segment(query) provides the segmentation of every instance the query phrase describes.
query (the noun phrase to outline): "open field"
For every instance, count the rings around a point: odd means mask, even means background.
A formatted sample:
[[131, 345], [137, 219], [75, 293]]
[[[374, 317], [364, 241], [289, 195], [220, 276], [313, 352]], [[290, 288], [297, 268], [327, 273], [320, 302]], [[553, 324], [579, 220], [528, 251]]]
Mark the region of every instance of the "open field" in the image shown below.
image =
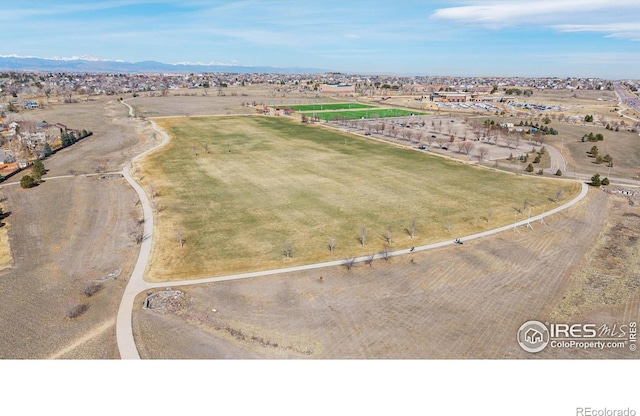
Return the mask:
[[[153, 187], [160, 210], [157, 223], [159, 233], [154, 244], [148, 278], [154, 281], [188, 279], [242, 271], [267, 269], [339, 259], [379, 252], [387, 240], [391, 226], [391, 249], [404, 248], [478, 232], [537, 214], [556, 206], [551, 200], [561, 191], [561, 202], [575, 196], [579, 185], [563, 181], [538, 180], [487, 171], [418, 152], [276, 117], [161, 118], [157, 123], [173, 137], [169, 144], [143, 161], [140, 174], [146, 187]], [[359, 241], [361, 226], [366, 228], [364, 248]], [[416, 222], [415, 239], [408, 232], [414, 218]], [[289, 260], [282, 254], [289, 244], [293, 253]], [[187, 243], [180, 248], [177, 234], [182, 234]], [[328, 247], [331, 239], [335, 239], [335, 250], [331, 253]]]
[[[638, 358], [638, 353], [627, 350], [583, 351], [549, 349], [535, 355], [524, 352], [516, 343], [516, 333], [522, 323], [532, 319], [543, 321], [557, 317], [557, 310], [569, 311], [564, 304], [573, 305], [567, 322], [581, 319], [610, 325], [640, 318], [638, 310], [640, 295], [638, 276], [633, 270], [639, 266], [637, 255], [627, 258], [629, 272], [624, 275], [625, 283], [634, 282], [626, 291], [616, 290], [616, 282], [581, 277], [599, 257], [589, 258], [593, 252], [604, 254], [598, 241], [600, 235], [610, 235], [633, 207], [617, 210], [624, 200], [592, 189], [587, 198], [569, 211], [547, 218], [546, 225], [535, 223], [532, 230], [522, 228], [520, 233], [509, 231], [467, 244], [373, 262], [371, 267], [362, 264], [349, 271], [340, 267], [259, 278], [180, 287], [184, 295], [164, 308], [154, 310], [137, 308], [134, 314], [136, 340], [143, 358], [402, 358]], [[607, 303], [583, 304], [574, 302], [578, 293], [589, 293], [595, 289], [612, 294]], [[638, 229], [629, 229], [625, 237], [640, 236]], [[138, 304], [145, 298], [141, 293]]]
[[[129, 98], [128, 102], [134, 107], [136, 115], [148, 117], [193, 115], [255, 114], [256, 110], [253, 105], [262, 107], [267, 106], [289, 106], [313, 104], [317, 101], [314, 94], [301, 93], [293, 91], [258, 85], [256, 86], [231, 86], [224, 89], [225, 95], [219, 96], [212, 92], [204, 96], [201, 91], [183, 90], [173, 91], [163, 98], [156, 93], [142, 93], [137, 97]], [[328, 97], [323, 99], [328, 105], [332, 99]], [[251, 104], [245, 107], [241, 104]], [[344, 102], [343, 99], [336, 102]]]
[[[534, 230], [519, 229], [456, 247], [374, 262], [372, 267], [360, 265], [348, 272], [342, 267], [250, 280], [184, 287], [186, 302], [169, 311], [136, 310], [134, 320], [137, 341], [143, 358], [253, 358], [313, 357], [326, 358], [411, 358], [470, 357], [615, 358], [628, 356], [627, 351], [603, 355], [580, 352], [573, 354], [546, 351], [535, 356], [524, 354], [514, 342], [516, 328], [527, 319], [604, 320], [609, 323], [638, 318], [638, 242], [635, 206], [625, 205], [626, 199], [592, 190], [589, 198], [569, 211], [546, 219], [547, 227], [533, 223]], [[4, 209], [12, 214], [5, 218], [14, 265], [0, 273], [0, 320], [0, 358], [118, 358], [113, 319], [138, 249], [126, 231], [128, 223], [139, 216], [133, 191], [121, 179], [103, 180], [82, 177], [47, 179], [53, 176], [119, 170], [130, 157], [158, 140], [146, 123], [127, 118], [125, 106], [105, 96], [97, 100], [67, 105], [52, 105], [24, 114], [36, 120], [55, 121], [94, 131], [94, 135], [46, 160], [46, 182], [31, 191], [3, 183]], [[344, 185], [348, 207], [381, 202], [374, 199], [384, 177], [406, 194], [417, 194], [433, 176], [426, 168], [450, 169], [460, 164], [433, 160], [418, 152], [422, 164], [411, 156], [399, 171], [393, 148], [362, 147], [354, 136], [336, 136], [330, 147], [302, 137], [289, 138], [291, 146], [284, 146], [255, 126], [240, 135], [229, 126], [219, 126], [230, 135], [210, 148], [210, 154], [202, 153], [207, 136], [191, 136], [200, 156], [180, 154], [194, 151], [191, 143], [176, 153], [176, 169], [182, 169], [181, 161], [190, 160], [204, 177], [224, 170], [226, 180], [233, 184], [228, 170], [256, 160], [258, 175], [269, 178], [261, 167], [274, 157], [259, 147], [259, 140], [292, 161], [322, 148], [329, 160], [348, 161], [353, 167], [318, 159], [280, 186], [313, 191], [325, 180], [343, 184], [338, 171], [366, 176], [366, 180], [348, 182]], [[196, 96], [141, 97], [130, 100], [142, 115], [253, 114], [254, 109], [240, 105], [250, 99], [265, 103], [303, 101], [307, 98], [255, 93], [246, 96], [204, 97]], [[448, 239], [465, 231], [456, 224], [446, 233], [448, 205], [431, 207], [417, 195], [407, 213], [402, 194], [386, 211], [409, 218], [409, 212], [442, 214], [426, 225], [419, 221], [414, 241], [408, 237], [404, 220], [390, 224], [380, 212], [366, 212], [381, 220], [367, 224], [367, 242], [363, 254], [380, 251], [388, 225], [395, 224], [392, 248], [405, 247], [440, 236]], [[157, 199], [167, 206], [157, 216], [166, 233], [166, 247], [179, 251], [174, 235], [175, 217], [169, 215], [171, 193], [162, 191], [162, 179], [141, 171], [145, 185], [154, 182], [160, 191]], [[103, 289], [90, 298], [81, 293], [89, 283], [106, 276], [118, 267], [123, 269], [116, 280], [105, 280]], [[469, 214], [464, 225], [474, 230], [498, 226], [497, 210], [485, 226], [487, 210], [478, 209], [477, 228]], [[273, 244], [273, 263], [279, 267], [294, 265], [302, 252], [294, 243], [292, 260], [284, 263], [280, 244]], [[70, 307], [82, 303], [91, 305], [86, 313], [74, 319], [64, 317]], [[303, 241], [318, 244], [328, 255], [328, 231]], [[359, 222], [349, 230], [345, 241], [358, 249]], [[277, 219], [288, 218], [292, 228], [300, 218], [295, 210], [284, 210]], [[534, 214], [555, 205], [529, 199]], [[353, 254], [337, 239], [335, 259]], [[245, 142], [256, 145], [256, 152], [248, 150], [245, 160], [240, 159]], [[625, 143], [629, 152], [637, 149], [630, 137]], [[513, 194], [514, 209], [525, 199]], [[188, 234], [184, 251], [195, 242]], [[456, 182], [464, 184], [470, 177], [461, 175]], [[214, 198], [211, 211], [222, 207]], [[239, 170], [239, 177], [257, 172]], [[492, 181], [503, 177], [489, 174]], [[8, 182], [19, 182], [19, 174]], [[466, 166], [464, 172], [478, 172]], [[479, 194], [487, 192], [482, 183]]]
[[[151, 143], [152, 133], [143, 125], [126, 119], [127, 108], [113, 99], [100, 99], [94, 101], [63, 105], [50, 105], [45, 109], [32, 111], [25, 115], [36, 120], [47, 120], [93, 131], [94, 135], [46, 159], [44, 163], [48, 171], [39, 187], [27, 190], [9, 184], [19, 182], [22, 174], [17, 175], [1, 185], [6, 201], [1, 205], [10, 215], [4, 219], [10, 243], [12, 267], [0, 272], [0, 290], [2, 297], [0, 308], [0, 358], [119, 358], [115, 337], [115, 314], [138, 251], [137, 247], [128, 234], [128, 225], [140, 215], [135, 193], [122, 178], [102, 179], [80, 175], [99, 171], [120, 170], [129, 158]], [[89, 305], [88, 310], [78, 318], [67, 318], [68, 309], [83, 304]], [[102, 289], [90, 297], [82, 292], [91, 284], [102, 284]], [[115, 280], [99, 280], [119, 269], [120, 273]], [[54, 176], [74, 174], [57, 180]]]
[[[566, 125], [558, 124], [558, 130], [563, 134], [553, 138], [548, 142], [564, 150], [564, 154], [568, 156], [569, 170], [592, 174], [599, 173], [603, 176], [617, 177], [633, 179], [640, 179], [640, 136], [636, 133], [624, 131], [610, 131], [601, 127]], [[590, 157], [587, 153], [594, 145], [598, 147], [600, 155], [610, 154], [613, 158], [613, 167], [609, 169], [606, 163], [596, 164], [594, 158]], [[603, 134], [605, 140], [597, 142], [581, 142], [582, 136], [591, 132]]]
[[302, 105], [295, 104], [291, 105], [287, 104], [283, 104], [281, 105], [287, 108], [290, 108], [296, 111], [313, 111], [334, 110], [351, 109], [370, 108], [374, 108], [375, 106], [366, 104], [358, 103], [353, 103], [349, 102], [347, 103], [329, 103], [307, 104], [300, 104]]
[[[573, 124], [554, 120], [548, 125], [558, 130], [559, 135], [545, 135], [544, 140], [546, 145], [551, 145], [562, 151], [563, 156], [567, 161], [569, 171], [591, 175], [598, 173], [602, 176], [607, 176], [632, 179], [640, 179], [640, 136], [636, 133], [620, 129], [620, 131], [607, 130], [599, 123]], [[598, 164], [594, 163], [595, 159], [590, 157], [587, 153], [595, 144], [602, 156], [609, 154], [613, 157], [613, 167], [609, 169], [606, 163]], [[522, 119], [526, 122], [527, 118], [481, 117], [480, 120], [491, 119], [497, 123], [508, 122], [518, 124]], [[604, 137], [604, 141], [594, 142], [582, 142], [581, 138], [590, 133], [596, 134], [601, 133]]]
[[424, 115], [425, 113], [413, 111], [394, 108], [375, 108], [373, 109], [355, 110], [333, 111], [322, 111], [314, 112], [308, 111], [300, 113], [310, 116], [316, 117], [322, 120], [327, 121], [343, 119], [347, 119], [351, 120], [365, 118], [363, 119], [375, 118], [404, 117], [414, 115]]
[[[0, 284], [3, 300], [0, 305], [0, 358], [48, 358], [114, 317], [138, 248], [127, 235], [127, 223], [136, 216], [133, 191], [126, 186], [123, 179], [105, 179], [77, 177], [65, 179], [51, 179], [33, 189], [25, 190], [17, 186], [4, 187], [12, 215], [6, 220], [11, 222], [10, 237], [15, 266], [0, 273]], [[119, 356], [115, 340], [115, 327], [113, 323], [103, 331], [111, 335], [102, 344], [100, 353], [91, 353], [81, 358], [115, 358]], [[70, 309], [83, 303], [90, 307], [83, 315], [73, 319], [66, 317]], [[100, 284], [102, 290], [90, 297], [82, 292], [92, 284]], [[116, 280], [100, 280], [117, 269], [121, 272]], [[72, 350], [61, 357], [79, 356]]]

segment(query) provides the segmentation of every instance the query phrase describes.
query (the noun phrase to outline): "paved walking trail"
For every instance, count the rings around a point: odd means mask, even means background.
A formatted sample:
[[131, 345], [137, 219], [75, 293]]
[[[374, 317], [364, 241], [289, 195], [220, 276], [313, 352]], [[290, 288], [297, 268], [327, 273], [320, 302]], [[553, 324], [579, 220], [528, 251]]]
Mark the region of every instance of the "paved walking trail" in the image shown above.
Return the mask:
[[[146, 290], [170, 286], [181, 286], [257, 277], [343, 265], [345, 260], [332, 261], [287, 268], [244, 273], [225, 276], [183, 281], [176, 281], [161, 283], [149, 283], [144, 280], [144, 274], [149, 258], [151, 249], [153, 228], [153, 211], [149, 200], [144, 190], [130, 175], [129, 168], [139, 159], [167, 143], [169, 139], [168, 135], [151, 120], [154, 129], [164, 138], [160, 145], [135, 157], [121, 172], [123, 176], [137, 192], [143, 208], [144, 222], [144, 238], [141, 244], [139, 257], [124, 293], [117, 316], [116, 329], [117, 341], [120, 353], [121, 359], [140, 359], [133, 335], [132, 324], [132, 313], [136, 295]], [[463, 243], [472, 240], [509, 230], [513, 230], [541, 220], [545, 217], [557, 213], [570, 207], [580, 201], [587, 195], [588, 185], [582, 181], [582, 188], [580, 194], [572, 200], [554, 209], [515, 223], [494, 229], [460, 238]], [[453, 240], [421, 246], [415, 246], [414, 252], [423, 251], [455, 244]], [[396, 256], [410, 253], [410, 249], [391, 251], [389, 256]], [[369, 256], [355, 258], [355, 262], [364, 262]], [[123, 101], [129, 108], [129, 113], [133, 118], [133, 110], [131, 106]], [[380, 254], [374, 258], [382, 258]]]

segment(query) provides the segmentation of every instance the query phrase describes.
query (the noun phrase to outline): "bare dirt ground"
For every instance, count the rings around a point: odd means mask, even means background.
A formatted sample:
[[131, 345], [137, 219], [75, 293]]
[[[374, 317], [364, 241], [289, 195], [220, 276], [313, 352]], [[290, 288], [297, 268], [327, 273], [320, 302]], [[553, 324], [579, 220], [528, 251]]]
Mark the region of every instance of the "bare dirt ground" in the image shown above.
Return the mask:
[[[52, 156], [44, 162], [48, 172], [44, 177], [45, 182], [33, 189], [25, 190], [9, 183], [20, 181], [20, 174], [1, 186], [7, 200], [3, 206], [10, 214], [4, 221], [8, 223], [13, 267], [0, 272], [0, 340], [0, 358], [119, 358], [115, 335], [115, 317], [125, 285], [138, 252], [137, 247], [128, 234], [127, 224], [140, 215], [135, 193], [123, 178], [101, 179], [97, 176], [87, 177], [78, 174], [122, 169], [123, 163], [150, 140], [143, 139], [126, 118], [126, 107], [116, 101], [104, 98], [93, 102], [54, 106], [28, 113], [29, 117], [62, 123], [74, 128], [92, 130], [94, 135]], [[83, 304], [89, 305], [85, 313], [73, 319], [67, 317], [68, 309]], [[82, 293], [90, 284], [102, 284], [102, 289], [90, 297]], [[102, 280], [115, 270], [121, 270], [117, 278]], [[52, 177], [71, 173], [77, 176], [56, 179]]]
[[[595, 251], [602, 254], [600, 240], [626, 221], [627, 215], [618, 196], [609, 196], [593, 189], [587, 199], [565, 213], [552, 216], [543, 224], [533, 224], [533, 230], [523, 229], [452, 247], [374, 262], [371, 268], [361, 264], [349, 271], [342, 267], [268, 277], [178, 288], [185, 294], [160, 309], [144, 309], [140, 306], [134, 311], [134, 330], [142, 358], [542, 358], [638, 358], [628, 350], [596, 352], [545, 351], [534, 356], [521, 350], [516, 341], [517, 330], [523, 322], [533, 319], [544, 321], [556, 316], [558, 310], [567, 311], [567, 299], [601, 285], [595, 281], [584, 282], [581, 275], [593, 265], [588, 254]], [[570, 302], [570, 318], [603, 320], [609, 323], [638, 318], [639, 275], [631, 273], [622, 277], [631, 285], [628, 290], [618, 292], [606, 303]], [[637, 255], [627, 254], [624, 259], [638, 267]], [[637, 237], [639, 232], [628, 227], [629, 236]], [[142, 305], [145, 295], [141, 293], [137, 305]], [[637, 254], [637, 243], [628, 249]]]

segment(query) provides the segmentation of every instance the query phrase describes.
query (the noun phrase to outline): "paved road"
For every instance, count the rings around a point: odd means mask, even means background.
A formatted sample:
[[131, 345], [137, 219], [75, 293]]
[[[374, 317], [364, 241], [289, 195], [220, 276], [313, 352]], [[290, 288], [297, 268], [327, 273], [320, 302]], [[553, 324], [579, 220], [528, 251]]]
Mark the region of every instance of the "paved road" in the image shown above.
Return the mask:
[[[615, 92], [618, 97], [620, 105], [624, 104], [637, 112], [640, 112], [640, 99], [635, 95], [622, 86], [618, 83], [613, 83]], [[637, 120], [629, 116], [624, 115], [624, 116], [633, 120], [637, 121]], [[623, 115], [622, 109], [618, 114]]]

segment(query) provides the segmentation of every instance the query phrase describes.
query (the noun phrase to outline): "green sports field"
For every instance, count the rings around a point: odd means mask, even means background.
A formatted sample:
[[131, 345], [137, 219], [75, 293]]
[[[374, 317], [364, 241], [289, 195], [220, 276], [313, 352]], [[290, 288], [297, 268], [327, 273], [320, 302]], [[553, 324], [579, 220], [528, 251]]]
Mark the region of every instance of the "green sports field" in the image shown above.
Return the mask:
[[393, 108], [373, 108], [371, 109], [348, 110], [338, 111], [324, 111], [320, 112], [306, 111], [302, 113], [310, 117], [316, 117], [325, 121], [332, 121], [348, 119], [350, 120], [357, 119], [383, 118], [392, 117], [404, 117], [414, 115], [425, 115], [426, 113]]
[[[162, 208], [156, 216], [156, 232], [148, 276], [152, 279], [183, 279], [292, 266], [378, 253], [391, 233], [391, 250], [454, 238], [511, 223], [515, 213], [526, 205], [535, 215], [556, 205], [549, 201], [562, 189], [565, 200], [578, 192], [578, 186], [572, 183], [496, 173], [411, 150], [341, 133], [318, 126], [302, 124], [285, 117], [215, 117], [158, 119], [158, 124], [172, 136], [169, 144], [142, 161], [141, 174], [145, 187], [152, 181]], [[362, 226], [366, 229], [365, 247], [358, 240]], [[416, 222], [415, 239], [408, 234], [414, 218]], [[180, 232], [186, 239], [185, 247], [180, 247], [177, 237]], [[283, 252], [288, 245], [292, 256], [287, 260]], [[328, 249], [331, 238], [336, 242], [334, 252]]]
[[376, 106], [359, 103], [320, 103], [316, 104], [290, 105], [285, 104], [277, 106], [280, 108], [290, 108], [296, 111], [314, 111], [335, 110], [352, 109], [369, 108], [373, 108]]

